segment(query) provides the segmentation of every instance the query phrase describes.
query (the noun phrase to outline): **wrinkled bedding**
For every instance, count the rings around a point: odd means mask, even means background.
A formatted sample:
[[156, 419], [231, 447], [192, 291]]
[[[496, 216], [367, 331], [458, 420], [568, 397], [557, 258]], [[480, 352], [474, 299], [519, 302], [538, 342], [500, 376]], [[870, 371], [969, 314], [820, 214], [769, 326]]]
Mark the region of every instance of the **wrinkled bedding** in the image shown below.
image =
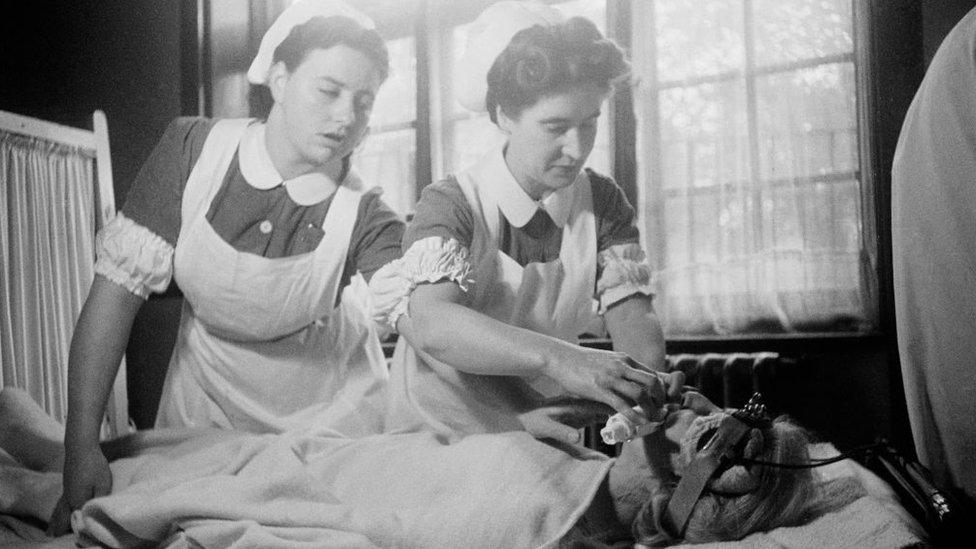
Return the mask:
[[523, 433], [471, 437], [447, 446], [427, 434], [386, 435], [357, 439], [286, 435], [266, 436], [229, 433], [216, 439], [198, 438], [170, 447], [151, 449], [136, 457], [113, 462], [113, 495], [93, 500], [72, 517], [72, 525], [80, 540], [115, 547], [135, 547], [146, 543], [214, 547], [541, 547], [553, 545], [580, 518], [613, 462], [599, 453], [582, 449], [558, 450]]
[[[864, 489], [866, 495], [836, 511], [828, 513], [809, 523], [798, 527], [778, 528], [767, 532], [755, 533], [739, 541], [733, 542], [685, 545], [699, 549], [819, 549], [836, 547], [877, 548], [925, 547], [925, 533], [915, 519], [900, 505], [896, 494], [882, 479], [859, 464], [849, 459], [814, 469], [824, 482], [848, 478], [856, 479]], [[812, 458], [826, 458], [836, 455], [838, 451], [830, 444], [822, 443], [811, 445], [810, 453]]]
[[[76, 542], [128, 548], [147, 544], [171, 547], [439, 547], [554, 547], [588, 507], [613, 460], [585, 449], [554, 448], [523, 433], [470, 437], [448, 446], [427, 434], [384, 435], [359, 439], [330, 438], [297, 434], [276, 436], [223, 433], [216, 437], [196, 437], [179, 444], [148, 448], [136, 457], [113, 462], [113, 495], [93, 500], [72, 517], [76, 535], [42, 542], [21, 536], [21, 541], [33, 547], [71, 547]], [[922, 533], [884, 481], [849, 459], [820, 469], [824, 479], [856, 477], [869, 495], [803, 526], [755, 534], [739, 542], [702, 545], [696, 547], [722, 548], [905, 547], [921, 543]], [[61, 482], [58, 474], [26, 472], [0, 463], [0, 511], [8, 519], [28, 508], [53, 508]], [[835, 452], [830, 445], [814, 446], [814, 455], [826, 456]]]

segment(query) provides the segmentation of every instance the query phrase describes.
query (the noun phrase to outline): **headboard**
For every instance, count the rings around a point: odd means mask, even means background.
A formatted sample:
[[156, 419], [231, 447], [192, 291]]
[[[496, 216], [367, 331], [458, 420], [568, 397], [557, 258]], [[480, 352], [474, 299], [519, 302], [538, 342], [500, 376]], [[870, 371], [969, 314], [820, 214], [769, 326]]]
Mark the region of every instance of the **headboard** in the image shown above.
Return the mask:
[[[76, 215], [94, 215], [93, 232], [89, 235], [70, 235], [94, 239], [94, 232], [106, 224], [115, 214], [115, 205], [107, 121], [103, 111], [95, 111], [92, 116], [93, 130], [80, 129], [0, 110], [0, 134], [35, 139], [39, 142], [65, 146], [94, 157], [93, 211], [59, 211], [71, 201], [50, 204], [50, 217], [45, 219], [40, 215], [9, 216], [8, 208], [21, 207], [4, 201], [0, 216], [6, 217], [2, 232], [15, 231], [33, 236], [34, 241], [43, 239], [44, 227], [29, 227], [33, 223], [52, 223]], [[11, 330], [0, 344], [0, 354], [5, 372], [12, 371], [15, 362], [23, 369], [19, 377], [52, 392], [66, 392], [66, 376], [31, 376], [35, 368], [28, 357], [43, 357], [45, 361], [56, 362], [55, 367], [67, 370], [68, 346], [80, 309], [91, 283], [92, 270], [80, 269], [86, 276], [62, 278], [58, 284], [70, 284], [80, 298], [77, 303], [57, 303], [63, 314], [38, 313], [45, 321], [37, 337], [44, 337], [46, 342], [56, 338], [57, 343], [49, 345], [41, 352], [29, 352], [33, 330], [24, 329], [11, 304], [13, 291], [0, 293], [0, 323]], [[112, 436], [127, 432], [129, 423], [127, 404], [125, 362], [123, 357], [108, 403], [105, 435]], [[6, 244], [1, 251], [5, 270], [9, 273], [15, 268], [26, 269], [31, 261], [30, 252], [13, 254], [10, 249], [18, 244], [5, 234], [0, 234], [0, 241]], [[57, 282], [55, 276], [39, 279], [26, 293], [43, 302], [47, 291], [51, 289], [51, 295], [61, 295], [49, 287]], [[4, 172], [3, 177], [4, 194], [18, 186], [44, 185], [43, 176], [17, 183]], [[0, 385], [16, 383], [0, 376]], [[50, 249], [57, 255], [58, 243], [52, 243]], [[29, 188], [29, 192], [48, 192], [44, 189]], [[79, 257], [76, 261], [83, 262], [89, 258]], [[65, 385], [55, 389], [52, 384]], [[4, 274], [11, 280], [14, 274]], [[94, 255], [89, 260], [94, 263]]]

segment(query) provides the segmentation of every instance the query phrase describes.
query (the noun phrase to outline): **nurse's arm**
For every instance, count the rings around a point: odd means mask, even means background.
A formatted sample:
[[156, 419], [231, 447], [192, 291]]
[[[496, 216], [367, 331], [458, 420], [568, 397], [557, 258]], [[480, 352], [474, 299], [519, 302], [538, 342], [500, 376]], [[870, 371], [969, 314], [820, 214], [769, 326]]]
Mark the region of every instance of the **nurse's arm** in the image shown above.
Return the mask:
[[70, 347], [68, 365], [68, 410], [65, 442], [69, 446], [73, 443], [97, 445], [103, 414], [121, 360], [124, 353], [135, 316], [145, 300], [97, 273], [75, 328]]
[[81, 507], [87, 500], [109, 493], [112, 481], [108, 463], [99, 444], [99, 431], [110, 391], [129, 337], [134, 318], [144, 300], [97, 273], [76, 325], [69, 352], [68, 379], [68, 412], [65, 431], [63, 490], [48, 526], [48, 535], [60, 535], [69, 531], [71, 512]]
[[469, 373], [489, 375], [508, 375], [530, 377], [543, 374], [548, 357], [572, 351], [572, 346], [558, 339], [506, 324], [463, 305], [464, 293], [455, 282], [444, 281], [435, 283], [418, 285], [410, 295], [408, 314], [400, 317], [397, 322], [397, 330], [417, 351]]
[[665, 348], [665, 340], [659, 318], [654, 310], [651, 297], [640, 294], [635, 294], [611, 306], [604, 314], [604, 321], [611, 338], [614, 350], [624, 353], [652, 370], [663, 372], [667, 372]]
[[634, 294], [629, 297], [611, 306], [603, 315], [605, 324], [612, 340], [614, 350], [624, 354], [653, 371], [658, 372], [669, 402], [680, 402], [685, 382], [685, 374], [677, 370], [669, 373], [666, 358], [666, 344], [659, 318], [654, 310], [651, 297], [640, 294]]
[[622, 353], [583, 348], [549, 336], [506, 324], [463, 305], [464, 294], [454, 282], [444, 281], [417, 286], [410, 295], [408, 313], [398, 318], [396, 328], [421, 356], [432, 357], [463, 372], [486, 375], [509, 375], [529, 378], [544, 374], [554, 380], [570, 394], [606, 404], [639, 425], [647, 420], [631, 408], [644, 394], [662, 394], [666, 389], [660, 378], [637, 367]]

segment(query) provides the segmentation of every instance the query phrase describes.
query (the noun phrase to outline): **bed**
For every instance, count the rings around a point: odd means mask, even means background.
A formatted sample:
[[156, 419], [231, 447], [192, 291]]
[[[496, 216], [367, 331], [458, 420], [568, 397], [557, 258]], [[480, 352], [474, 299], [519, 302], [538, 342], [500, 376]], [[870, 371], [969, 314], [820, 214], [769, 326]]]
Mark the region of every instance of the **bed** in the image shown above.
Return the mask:
[[[554, 450], [523, 433], [471, 436], [453, 445], [442, 445], [422, 434], [384, 435], [355, 440], [302, 435], [262, 436], [227, 433], [218, 438], [203, 438], [158, 448], [148, 445], [140, 457], [113, 463], [114, 480], [122, 489], [112, 496], [94, 501], [72, 522], [82, 541], [116, 547], [210, 547], [239, 546], [266, 547], [556, 547], [594, 495], [611, 462], [583, 449]], [[837, 511], [824, 515], [805, 525], [754, 534], [739, 542], [701, 545], [714, 548], [926, 547], [925, 529], [900, 504], [892, 488], [854, 461], [847, 460], [822, 468], [823, 479], [850, 478], [863, 485], [866, 494]], [[0, 467], [0, 488], [8, 514], [30, 504], [10, 495], [30, 490], [34, 502], [56, 499], [60, 479], [56, 473], [14, 473], [13, 467]], [[16, 538], [8, 531], [7, 538], [39, 547], [71, 547], [78, 540], [73, 536], [41, 541], [39, 523], [21, 518]], [[815, 455], [831, 455], [835, 449], [825, 443], [811, 448]]]
[[[44, 512], [53, 507], [60, 490], [60, 474], [28, 471], [0, 455], [0, 540], [36, 547], [73, 547], [77, 542], [115, 547], [161, 546], [166, 547], [558, 547], [591, 502], [598, 501], [598, 490], [613, 461], [602, 452], [589, 448], [543, 444], [523, 432], [470, 436], [455, 444], [443, 444], [431, 435], [418, 433], [350, 439], [307, 433], [259, 435], [221, 431], [204, 433], [180, 430], [140, 432], [137, 457], [113, 461], [114, 495], [92, 501], [71, 523], [78, 534], [50, 540], [43, 537]], [[861, 487], [853, 502], [800, 526], [753, 534], [740, 541], [699, 545], [712, 548], [927, 547], [934, 541], [928, 519], [914, 516], [896, 489], [856, 461], [847, 459], [815, 470], [823, 482], [843, 480]], [[835, 456], [837, 450], [827, 442], [810, 446], [813, 457]]]

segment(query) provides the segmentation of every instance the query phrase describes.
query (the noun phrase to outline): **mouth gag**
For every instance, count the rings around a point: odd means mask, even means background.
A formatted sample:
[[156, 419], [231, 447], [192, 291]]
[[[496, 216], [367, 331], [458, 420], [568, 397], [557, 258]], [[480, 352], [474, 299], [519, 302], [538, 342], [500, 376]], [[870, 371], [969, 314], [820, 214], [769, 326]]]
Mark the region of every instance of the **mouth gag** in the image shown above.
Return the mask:
[[725, 465], [737, 458], [736, 449], [752, 429], [768, 429], [772, 423], [767, 414], [759, 393], [755, 393], [744, 407], [725, 416], [710, 439], [701, 446], [691, 461], [674, 491], [666, 509], [664, 520], [665, 527], [682, 538], [691, 512], [711, 478]]
[[[733, 411], [722, 419], [711, 437], [696, 452], [678, 484], [668, 504], [664, 519], [666, 529], [682, 537], [692, 510], [712, 477], [727, 464], [736, 459], [736, 449], [753, 428], [765, 429], [772, 425], [760, 396], [757, 392], [742, 409]], [[676, 403], [667, 403], [656, 415], [661, 419], [636, 426], [620, 413], [610, 417], [600, 433], [605, 444], [614, 444], [650, 434], [663, 426], [671, 413], [682, 407]]]
[[[661, 419], [654, 421], [649, 421], [641, 425], [636, 425], [620, 413], [612, 414], [600, 432], [603, 442], [608, 445], [613, 445], [649, 435], [665, 424], [670, 413], [680, 409], [680, 405], [673, 403], [667, 403], [659, 410], [656, 416]], [[639, 413], [643, 415], [643, 410], [640, 406], [633, 408]]]

